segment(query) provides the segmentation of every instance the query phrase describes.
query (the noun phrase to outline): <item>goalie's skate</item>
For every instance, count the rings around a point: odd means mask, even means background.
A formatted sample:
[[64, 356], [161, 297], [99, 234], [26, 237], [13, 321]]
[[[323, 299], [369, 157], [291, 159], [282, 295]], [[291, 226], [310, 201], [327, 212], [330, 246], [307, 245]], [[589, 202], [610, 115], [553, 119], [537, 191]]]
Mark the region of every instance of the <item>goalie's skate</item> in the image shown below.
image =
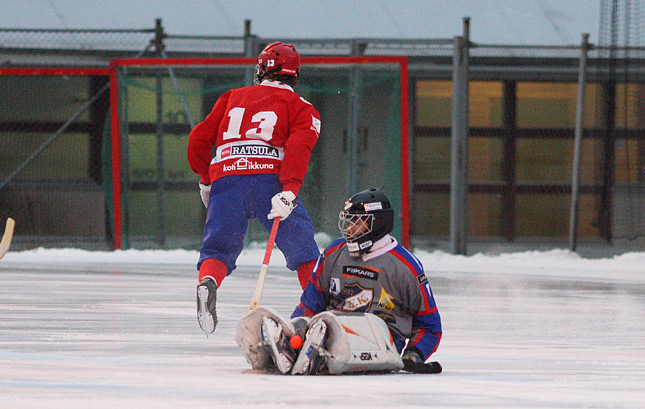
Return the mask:
[[200, 327], [208, 337], [210, 333], [214, 332], [216, 325], [217, 327], [216, 300], [217, 285], [213, 280], [205, 279], [200, 282], [197, 288], [197, 316]]
[[324, 360], [324, 355], [328, 352], [324, 349], [324, 345], [326, 338], [327, 324], [321, 320], [311, 326], [306, 333], [305, 340], [297, 359], [293, 366], [291, 373], [295, 375], [304, 374], [317, 374], [323, 366]]
[[282, 325], [270, 318], [264, 316], [261, 328], [261, 335], [278, 370], [282, 373], [288, 373], [291, 369], [296, 356], [296, 353], [290, 345], [289, 340], [282, 330]]

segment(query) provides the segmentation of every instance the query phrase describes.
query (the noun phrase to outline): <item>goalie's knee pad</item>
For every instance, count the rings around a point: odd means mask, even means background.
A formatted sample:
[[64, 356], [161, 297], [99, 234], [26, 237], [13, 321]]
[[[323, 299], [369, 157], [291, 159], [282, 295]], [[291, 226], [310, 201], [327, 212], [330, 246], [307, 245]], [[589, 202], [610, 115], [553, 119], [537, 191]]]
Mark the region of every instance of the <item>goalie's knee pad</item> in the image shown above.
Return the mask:
[[317, 314], [309, 323], [310, 329], [319, 319], [327, 323], [327, 333], [325, 347], [328, 353], [325, 357], [325, 363], [329, 373], [334, 374], [358, 372], [394, 371], [403, 369], [403, 363], [387, 326], [383, 320], [371, 313], [348, 313], [332, 311]]
[[[262, 328], [265, 318], [269, 318], [279, 325], [283, 334], [289, 339], [295, 334], [294, 327], [290, 322], [283, 319], [277, 312], [270, 308], [259, 306], [243, 317], [238, 324], [235, 337], [236, 342], [242, 354], [253, 369], [265, 369], [274, 367], [274, 359], [272, 355], [271, 349], [263, 339], [262, 334]], [[285, 368], [279, 368], [282, 372]]]

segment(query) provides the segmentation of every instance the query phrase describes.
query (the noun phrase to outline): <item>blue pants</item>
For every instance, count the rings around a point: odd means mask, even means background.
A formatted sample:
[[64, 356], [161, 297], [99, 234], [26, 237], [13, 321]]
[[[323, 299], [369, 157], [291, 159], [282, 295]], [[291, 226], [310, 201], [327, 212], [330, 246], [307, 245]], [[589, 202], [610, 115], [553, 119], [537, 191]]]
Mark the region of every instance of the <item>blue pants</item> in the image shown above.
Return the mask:
[[[204, 259], [215, 258], [227, 265], [229, 275], [236, 267], [236, 261], [243, 249], [243, 241], [246, 234], [249, 219], [257, 218], [269, 232], [274, 221], [266, 218], [271, 208], [271, 198], [283, 190], [277, 174], [262, 174], [258, 175], [236, 175], [223, 177], [212, 183], [204, 232], [204, 241], [197, 267], [199, 269]], [[317, 259], [320, 253], [313, 237], [314, 233], [312, 222], [301, 200], [298, 197], [298, 204], [287, 219], [280, 221], [275, 243], [285, 257], [289, 270], [296, 270], [302, 263]]]

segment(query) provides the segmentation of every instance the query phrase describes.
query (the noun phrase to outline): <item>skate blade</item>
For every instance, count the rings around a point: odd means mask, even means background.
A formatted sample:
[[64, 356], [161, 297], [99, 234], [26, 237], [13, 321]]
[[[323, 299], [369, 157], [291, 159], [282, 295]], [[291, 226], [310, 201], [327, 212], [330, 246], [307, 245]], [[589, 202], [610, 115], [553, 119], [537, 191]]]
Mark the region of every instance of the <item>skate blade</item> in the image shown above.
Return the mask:
[[207, 308], [206, 303], [208, 299], [209, 291], [206, 286], [200, 286], [198, 290], [199, 300], [199, 304], [198, 319], [200, 327], [204, 332], [207, 338], [209, 337], [209, 334], [213, 332], [215, 328], [214, 320]]
[[269, 346], [271, 350], [271, 355], [279, 371], [284, 374], [290, 371], [293, 363], [284, 353], [280, 352], [277, 346], [276, 334], [281, 334], [281, 325], [276, 323], [273, 319], [265, 317], [263, 318], [262, 331], [263, 337], [265, 341]]

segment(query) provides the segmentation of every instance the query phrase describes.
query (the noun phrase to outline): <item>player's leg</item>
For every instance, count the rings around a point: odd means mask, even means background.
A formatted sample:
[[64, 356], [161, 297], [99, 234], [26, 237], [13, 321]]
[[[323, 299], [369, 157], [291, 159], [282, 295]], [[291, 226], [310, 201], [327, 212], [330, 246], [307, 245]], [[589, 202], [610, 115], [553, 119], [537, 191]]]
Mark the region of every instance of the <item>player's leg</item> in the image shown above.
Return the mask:
[[312, 273], [316, 265], [317, 260], [311, 260], [301, 264], [297, 269], [297, 273], [299, 282], [302, 289], [304, 290], [307, 286], [311, 278]]
[[286, 220], [281, 221], [280, 228], [276, 237], [276, 244], [284, 255], [289, 269], [297, 271], [298, 278], [302, 289], [306, 288], [317, 260], [320, 254], [320, 251], [314, 239], [314, 232], [312, 223], [307, 211], [301, 199], [299, 197], [297, 206]]
[[243, 241], [248, 227], [249, 212], [245, 205], [247, 188], [245, 186], [246, 182], [243, 176], [229, 176], [215, 181], [212, 185], [204, 232], [204, 237], [198, 265], [201, 274], [201, 264], [208, 259], [215, 259], [221, 261], [227, 268], [226, 276], [236, 268], [236, 261], [243, 248]]
[[[297, 271], [299, 281], [302, 288], [306, 287], [320, 252], [314, 238], [314, 232], [313, 225], [302, 200], [298, 197], [298, 204], [287, 218], [281, 221], [276, 237], [275, 243], [285, 257], [287, 264], [287, 268], [293, 271]], [[271, 208], [271, 198], [276, 194], [282, 191], [282, 185], [279, 181], [278, 175], [257, 175], [253, 177], [257, 184], [253, 210], [255, 216], [270, 232], [273, 221], [266, 218]]]
[[225, 277], [233, 271], [236, 266], [235, 262], [243, 248], [243, 242], [248, 223], [248, 213], [244, 207], [242, 196], [244, 192], [243, 184], [244, 180], [237, 177], [227, 177], [215, 181], [212, 186], [204, 232], [204, 241], [197, 267], [199, 271], [199, 283], [197, 289], [197, 315], [200, 326], [207, 336], [214, 331], [217, 324], [216, 305], [216, 293]]

